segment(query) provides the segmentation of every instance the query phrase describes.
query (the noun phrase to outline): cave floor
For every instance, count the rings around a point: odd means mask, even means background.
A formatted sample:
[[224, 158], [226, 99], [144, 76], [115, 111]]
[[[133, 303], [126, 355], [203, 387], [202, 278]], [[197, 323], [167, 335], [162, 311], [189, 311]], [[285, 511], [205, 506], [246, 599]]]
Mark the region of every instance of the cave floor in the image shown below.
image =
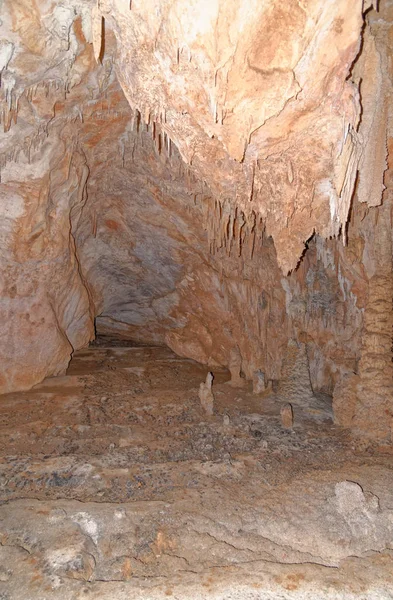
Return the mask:
[[228, 385], [229, 374], [224, 368], [214, 368], [215, 415], [206, 418], [198, 398], [198, 388], [209, 368], [175, 355], [168, 348], [133, 346], [129, 343], [104, 339], [74, 355], [66, 376], [47, 379], [30, 391], [0, 396], [0, 600], [90, 599], [101, 600], [152, 599], [256, 599], [393, 598], [393, 455], [391, 446], [362, 445], [332, 423], [329, 400], [318, 397], [308, 409], [294, 407], [295, 423], [293, 430], [282, 429], [280, 417], [280, 394], [253, 395], [250, 385], [237, 389]]

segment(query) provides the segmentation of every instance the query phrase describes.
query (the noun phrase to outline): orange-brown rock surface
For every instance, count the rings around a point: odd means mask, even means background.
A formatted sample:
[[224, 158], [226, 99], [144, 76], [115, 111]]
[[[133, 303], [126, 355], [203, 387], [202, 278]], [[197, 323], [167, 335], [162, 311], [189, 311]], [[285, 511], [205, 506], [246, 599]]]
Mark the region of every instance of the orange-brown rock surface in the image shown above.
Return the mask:
[[255, 2], [251, 0], [101, 0], [97, 3], [78, 0], [5, 0], [1, 9], [0, 59], [1, 81], [0, 322], [0, 392], [27, 389], [45, 377], [63, 372], [73, 351], [94, 338], [94, 319], [99, 330], [170, 346], [176, 353], [213, 365], [231, 365], [236, 355], [238, 373], [251, 379], [256, 371], [264, 372], [266, 382], [283, 380], [295, 346], [301, 348], [304, 382], [299, 402], [317, 390], [333, 395], [336, 422], [384, 439], [392, 434], [392, 305], [391, 138], [391, 60], [393, 5], [387, 0], [377, 6], [360, 0], [306, 0]]

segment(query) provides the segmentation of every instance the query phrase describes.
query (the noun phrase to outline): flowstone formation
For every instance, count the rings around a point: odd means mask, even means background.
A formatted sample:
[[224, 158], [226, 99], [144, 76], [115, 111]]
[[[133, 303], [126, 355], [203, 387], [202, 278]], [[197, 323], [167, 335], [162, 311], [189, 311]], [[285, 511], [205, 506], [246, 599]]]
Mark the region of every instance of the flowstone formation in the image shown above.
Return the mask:
[[[28, 389], [47, 376], [63, 373], [74, 350], [86, 346], [97, 330], [149, 343], [165, 344], [181, 355], [211, 365], [231, 366], [239, 383], [263, 372], [266, 386], [282, 382], [290, 403], [296, 405], [292, 390], [303, 389], [305, 402], [319, 391], [334, 396], [335, 422], [367, 435], [389, 440], [393, 415], [392, 317], [391, 68], [393, 4], [388, 0], [377, 3], [359, 0], [255, 1], [247, 0], [114, 0], [84, 1], [4, 0], [1, 6], [0, 68], [1, 72], [1, 217], [0, 392]], [[288, 364], [301, 364], [304, 381], [289, 388]], [[292, 360], [294, 348], [300, 349], [301, 361]]]

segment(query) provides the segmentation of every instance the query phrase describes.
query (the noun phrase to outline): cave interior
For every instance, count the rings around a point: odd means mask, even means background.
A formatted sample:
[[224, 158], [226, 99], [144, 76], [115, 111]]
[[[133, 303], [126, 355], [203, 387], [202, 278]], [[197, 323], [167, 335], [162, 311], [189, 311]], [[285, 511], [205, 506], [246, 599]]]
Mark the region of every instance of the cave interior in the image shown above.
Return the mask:
[[63, 600], [194, 599], [391, 599], [393, 595], [393, 117], [393, 0], [96, 0], [3, 0], [0, 4], [0, 580], [1, 600]]

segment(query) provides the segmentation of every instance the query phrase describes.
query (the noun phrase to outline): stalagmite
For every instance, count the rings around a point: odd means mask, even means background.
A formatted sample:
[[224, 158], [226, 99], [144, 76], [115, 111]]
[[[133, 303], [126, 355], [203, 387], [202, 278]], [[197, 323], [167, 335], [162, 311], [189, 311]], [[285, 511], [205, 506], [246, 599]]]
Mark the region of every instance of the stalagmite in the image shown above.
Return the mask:
[[214, 407], [214, 401], [215, 399], [212, 391], [213, 375], [210, 371], [206, 377], [206, 381], [200, 384], [198, 395], [202, 406], [207, 416], [213, 415]]
[[289, 341], [285, 358], [282, 370], [282, 379], [280, 383], [280, 397], [284, 400], [291, 404], [305, 406], [309, 405], [313, 398], [313, 392], [311, 387], [309, 365], [306, 346], [303, 342], [298, 342], [293, 339]]
[[281, 423], [284, 429], [292, 429], [294, 420], [294, 417], [292, 405], [290, 403], [286, 403], [288, 404], [283, 405], [280, 410]]

